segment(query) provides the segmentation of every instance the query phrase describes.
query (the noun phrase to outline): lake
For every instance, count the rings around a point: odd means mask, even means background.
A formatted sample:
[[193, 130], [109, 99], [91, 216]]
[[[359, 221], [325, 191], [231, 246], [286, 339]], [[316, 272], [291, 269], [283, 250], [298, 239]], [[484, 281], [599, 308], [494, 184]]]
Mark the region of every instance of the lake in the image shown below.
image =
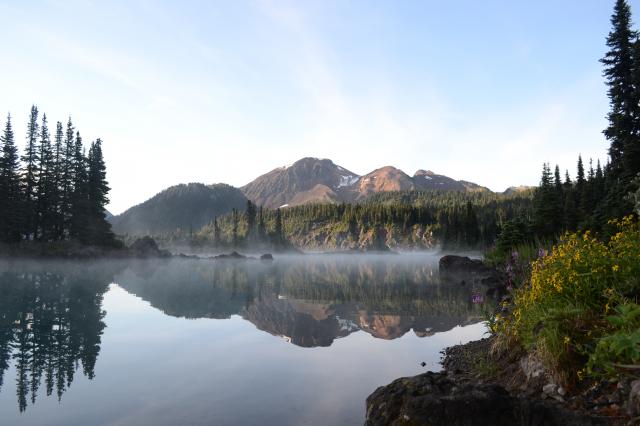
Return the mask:
[[483, 305], [477, 304], [482, 288], [439, 283], [437, 257], [427, 253], [391, 255], [320, 255], [277, 256], [273, 262], [200, 260], [60, 262], [0, 261], [0, 423], [5, 425], [351, 425], [364, 423], [366, 397], [377, 388], [397, 378], [439, 369], [442, 348], [480, 338], [484, 334]]

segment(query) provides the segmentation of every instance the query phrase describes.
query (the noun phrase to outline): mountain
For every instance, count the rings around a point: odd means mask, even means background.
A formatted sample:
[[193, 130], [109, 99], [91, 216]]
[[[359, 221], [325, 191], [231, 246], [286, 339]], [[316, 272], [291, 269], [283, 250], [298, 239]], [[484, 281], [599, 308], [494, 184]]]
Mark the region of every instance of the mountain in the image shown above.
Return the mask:
[[271, 208], [275, 208], [287, 205], [302, 204], [314, 201], [337, 201], [344, 198], [337, 194], [344, 191], [342, 189], [356, 182], [359, 176], [335, 164], [331, 160], [306, 157], [289, 166], [277, 168], [263, 175], [241, 188], [245, 196], [257, 204]]
[[197, 229], [210, 222], [215, 216], [219, 216], [229, 212], [233, 209], [245, 210], [247, 200], [240, 190], [231, 186], [224, 184], [205, 185], [201, 183], [190, 183], [173, 186], [161, 192], [144, 202], [131, 208], [119, 215], [109, 218], [114, 230], [118, 234], [153, 234], [174, 231], [179, 228], [184, 230]]
[[434, 190], [480, 192], [489, 190], [472, 182], [458, 181], [443, 175], [439, 175], [430, 171], [418, 170], [412, 178], [401, 170], [391, 166], [382, 167], [364, 175], [360, 176], [334, 163], [330, 160], [306, 157], [289, 166], [277, 168], [263, 175], [241, 188], [246, 197], [258, 204], [270, 208], [299, 205], [314, 202], [355, 202], [377, 192], [421, 190]]
[[512, 186], [506, 189], [506, 190], [502, 193], [506, 195], [511, 195], [524, 193], [528, 191], [531, 191], [536, 188], [532, 186], [526, 186], [522, 185], [520, 186]]

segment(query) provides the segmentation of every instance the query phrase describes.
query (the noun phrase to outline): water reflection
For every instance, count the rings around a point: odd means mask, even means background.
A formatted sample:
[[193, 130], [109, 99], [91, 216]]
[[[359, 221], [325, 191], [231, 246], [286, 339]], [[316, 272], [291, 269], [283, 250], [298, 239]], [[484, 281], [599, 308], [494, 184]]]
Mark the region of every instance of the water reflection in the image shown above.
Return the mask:
[[326, 256], [278, 260], [272, 264], [237, 262], [220, 262], [215, 264], [199, 261], [174, 262], [151, 269], [144, 265], [128, 269], [114, 278], [119, 285], [169, 315], [188, 318], [228, 318], [232, 315], [239, 315], [252, 323], [259, 329], [284, 338], [294, 344], [303, 347], [330, 346], [335, 339], [347, 336], [358, 329], [382, 339], [395, 339], [412, 330], [417, 335], [422, 337], [481, 320], [481, 311], [477, 304], [472, 303], [473, 294], [482, 290], [462, 286], [442, 285], [438, 282], [435, 262], [426, 262], [424, 257], [358, 257], [350, 258]]
[[12, 361], [16, 366], [16, 389], [19, 411], [25, 411], [29, 400], [34, 404], [42, 384], [47, 397], [55, 391], [59, 400], [72, 383], [77, 369], [89, 378], [93, 378], [95, 365], [100, 349], [100, 341], [105, 325], [103, 319], [105, 314], [101, 309], [102, 298], [110, 281], [108, 272], [99, 268], [84, 268], [77, 265], [38, 266], [18, 267], [4, 265], [0, 273], [0, 392], [3, 384], [4, 373]]
[[29, 401], [34, 404], [39, 394], [56, 395], [59, 401], [71, 385], [78, 369], [88, 378], [93, 379], [105, 325], [105, 312], [102, 307], [103, 297], [112, 282], [148, 302], [155, 308], [172, 317], [226, 319], [237, 314], [261, 330], [301, 347], [329, 347], [337, 340], [361, 330], [378, 339], [396, 339], [411, 331], [420, 337], [481, 321], [481, 308], [472, 302], [473, 295], [482, 290], [471, 287], [446, 285], [438, 283], [437, 262], [417, 256], [351, 257], [305, 256], [277, 259], [274, 263], [194, 260], [79, 263], [61, 262], [0, 264], [0, 393], [6, 382], [5, 372], [12, 364], [15, 372], [17, 402], [20, 413], [27, 408]]

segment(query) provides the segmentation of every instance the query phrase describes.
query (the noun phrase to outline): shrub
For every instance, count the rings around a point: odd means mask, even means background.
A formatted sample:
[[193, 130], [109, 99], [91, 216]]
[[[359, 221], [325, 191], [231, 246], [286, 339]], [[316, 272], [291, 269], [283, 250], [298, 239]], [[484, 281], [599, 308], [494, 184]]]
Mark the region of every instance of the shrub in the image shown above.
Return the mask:
[[607, 243], [600, 241], [588, 232], [581, 234], [566, 234], [548, 255], [533, 262], [530, 283], [522, 288], [515, 291], [512, 315], [499, 319], [496, 328], [498, 332], [518, 342], [528, 350], [536, 350], [546, 362], [548, 367], [557, 374], [559, 380], [572, 381], [587, 372], [604, 374], [613, 371], [604, 365], [622, 364], [634, 361], [632, 351], [620, 350], [622, 338], [634, 339], [634, 335], [625, 328], [616, 328], [615, 312], [620, 315], [625, 304], [637, 301], [640, 275], [640, 227], [629, 217], [613, 224], [618, 231]]

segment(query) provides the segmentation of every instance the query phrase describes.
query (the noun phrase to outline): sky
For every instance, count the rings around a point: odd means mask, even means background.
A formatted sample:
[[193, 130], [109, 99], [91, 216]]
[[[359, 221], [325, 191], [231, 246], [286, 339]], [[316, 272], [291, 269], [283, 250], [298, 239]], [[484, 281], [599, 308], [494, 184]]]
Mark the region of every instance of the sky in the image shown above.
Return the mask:
[[[172, 185], [189, 182], [226, 183], [240, 187], [264, 173], [307, 156], [327, 158], [359, 175], [387, 165], [398, 167], [410, 175], [420, 168], [474, 182], [499, 192], [513, 185], [537, 185], [544, 161], [575, 173], [577, 155], [606, 161], [607, 143], [603, 136], [608, 106], [600, 59], [604, 54], [614, 0], [459, 1], [297, 0], [205, 1], [75, 0], [20, 1], [0, 0], [0, 125], [10, 111], [19, 145], [23, 149], [29, 109], [35, 103], [51, 123], [71, 117], [86, 142], [101, 137], [111, 189], [109, 210], [117, 214]], [[632, 11], [640, 11], [640, 0], [630, 0]]]

